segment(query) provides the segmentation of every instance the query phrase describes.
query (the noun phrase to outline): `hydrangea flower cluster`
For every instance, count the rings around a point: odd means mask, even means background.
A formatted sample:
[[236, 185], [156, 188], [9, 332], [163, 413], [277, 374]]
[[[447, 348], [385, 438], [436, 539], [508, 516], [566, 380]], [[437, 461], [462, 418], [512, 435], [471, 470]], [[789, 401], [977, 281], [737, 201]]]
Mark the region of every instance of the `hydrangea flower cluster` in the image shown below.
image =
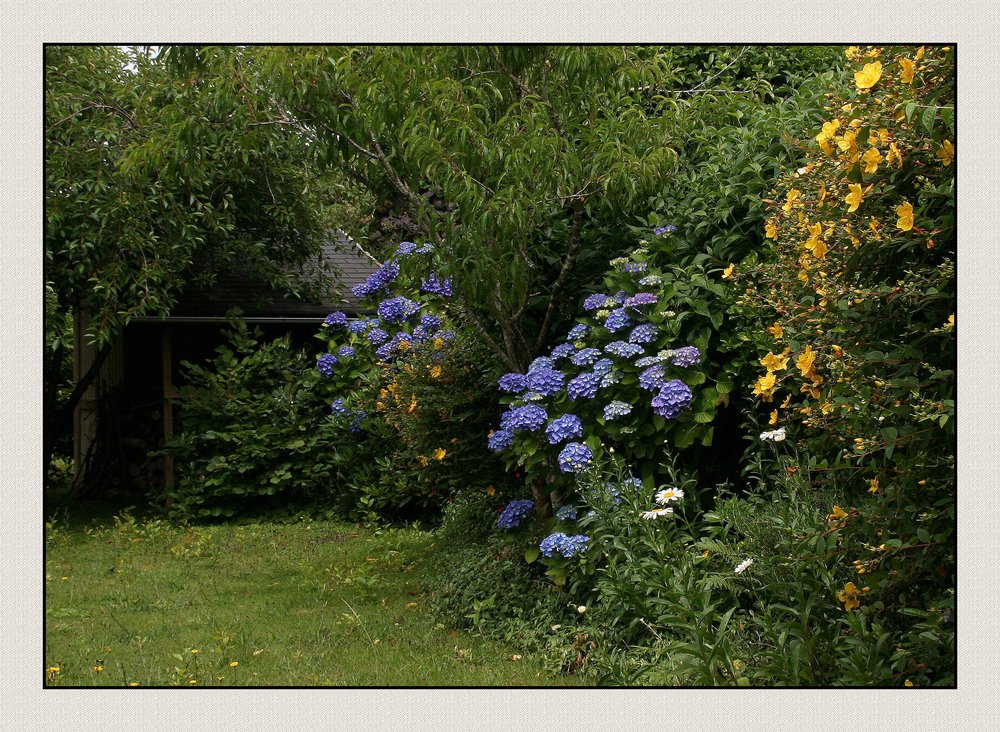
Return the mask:
[[607, 307], [612, 307], [615, 303], [613, 298], [606, 294], [599, 293], [588, 296], [584, 301], [583, 308], [588, 311], [591, 311]]
[[570, 558], [585, 551], [590, 538], [585, 535], [578, 535], [570, 536], [562, 532], [554, 532], [544, 539], [539, 545], [539, 549], [544, 556], [551, 558], [554, 554], [558, 554], [565, 558]]
[[379, 304], [377, 311], [380, 317], [384, 320], [390, 322], [398, 322], [406, 320], [420, 312], [420, 305], [417, 303], [402, 296], [392, 298], [388, 299]]
[[630, 262], [624, 265], [623, 270], [624, 271], [631, 274], [638, 274], [646, 271], [648, 267], [647, 263], [643, 262]]
[[337, 364], [338, 360], [336, 356], [328, 353], [321, 356], [317, 359], [317, 368], [324, 377], [331, 377], [333, 372], [333, 367]]
[[434, 273], [430, 273], [427, 278], [422, 281], [421, 287], [421, 291], [425, 293], [438, 295], [444, 297], [449, 298], [453, 296], [452, 278], [440, 279], [438, 275]]
[[554, 445], [565, 441], [575, 437], [582, 437], [583, 433], [583, 425], [581, 420], [576, 416], [572, 414], [564, 414], [549, 423], [545, 430], [549, 443]]
[[592, 372], [583, 372], [570, 380], [567, 386], [567, 392], [570, 400], [575, 401], [582, 398], [593, 398], [596, 394], [601, 382], [602, 375]]
[[609, 343], [604, 348], [605, 352], [624, 358], [630, 358], [644, 353], [644, 348], [640, 345], [619, 340]]
[[356, 355], [356, 349], [349, 345], [342, 345], [338, 350], [338, 356], [341, 358], [348, 358], [352, 357]]
[[562, 390], [565, 383], [565, 376], [562, 372], [546, 367], [542, 367], [530, 371], [527, 375], [527, 387], [533, 391], [545, 396], [552, 395]]
[[656, 227], [653, 232], [655, 236], [660, 236], [669, 233], [675, 232], [678, 228], [673, 224], [662, 227]]
[[666, 382], [665, 378], [666, 368], [663, 364], [658, 364], [645, 369], [639, 376], [639, 382], [640, 388], [649, 391], [658, 391]]
[[669, 357], [670, 361], [673, 365], [686, 368], [700, 363], [701, 357], [699, 349], [693, 346], [686, 346], [673, 350]]
[[505, 507], [498, 520], [497, 525], [501, 528], [505, 529], [516, 528], [521, 524], [523, 520], [533, 512], [534, 508], [534, 502], [528, 498], [521, 500], [513, 500]]
[[637, 308], [644, 305], [654, 304], [658, 301], [658, 297], [655, 293], [639, 292], [623, 301], [623, 307], [630, 308]]
[[527, 378], [524, 374], [516, 373], [507, 373], [498, 380], [500, 390], [516, 394], [523, 392], [527, 387]]
[[576, 521], [578, 514], [577, 507], [572, 505], [563, 505], [555, 513], [555, 518], [559, 521]]
[[338, 397], [332, 401], [330, 407], [333, 414], [344, 417], [351, 414], [351, 410], [347, 407], [344, 399]]
[[611, 420], [617, 417], [627, 416], [633, 409], [632, 405], [622, 401], [615, 400], [605, 405], [603, 412], [606, 420]]
[[605, 329], [613, 333], [621, 329], [629, 327], [632, 322], [625, 310], [620, 308], [610, 312], [604, 323]]
[[628, 338], [629, 342], [635, 344], [650, 343], [654, 341], [658, 334], [658, 330], [656, 326], [650, 323], [644, 323], [634, 328], [630, 333]]
[[684, 382], [675, 379], [664, 384], [652, 401], [653, 412], [669, 420], [675, 418], [693, 402], [693, 396], [691, 390]]
[[559, 455], [558, 460], [561, 471], [568, 473], [575, 473], [585, 471], [592, 463], [593, 459], [593, 455], [591, 451], [586, 445], [576, 442], [569, 442], [562, 450]]
[[427, 333], [433, 333], [439, 330], [443, 323], [442, 318], [432, 313], [427, 313], [421, 316], [420, 327], [424, 329]]
[[572, 328], [570, 330], [567, 336], [567, 341], [577, 341], [583, 338], [587, 333], [589, 329], [588, 325], [584, 323], [578, 323]]
[[549, 417], [542, 407], [532, 404], [513, 408], [506, 413], [506, 420], [501, 418], [501, 427], [513, 432], [522, 431], [534, 431], [543, 426]]
[[357, 297], [362, 298], [372, 296], [380, 292], [389, 290], [389, 286], [399, 276], [399, 266], [394, 259], [386, 262], [382, 265], [363, 282], [356, 285], [352, 288], [352, 293]]
[[575, 346], [571, 343], [561, 343], [552, 350], [551, 356], [553, 360], [557, 360], [572, 356], [575, 351]]
[[514, 434], [509, 430], [501, 428], [490, 433], [488, 440], [488, 448], [494, 452], [500, 452], [508, 448], [512, 445], [514, 438]]
[[571, 363], [577, 366], [592, 365], [601, 355], [601, 350], [597, 348], [583, 348], [572, 355], [570, 359]]
[[370, 343], [375, 346], [378, 346], [386, 342], [390, 339], [390, 335], [383, 329], [376, 327], [367, 333], [367, 337]]
[[348, 321], [346, 314], [341, 311], [335, 311], [327, 315], [324, 321], [324, 326], [335, 326], [342, 327], [346, 326]]

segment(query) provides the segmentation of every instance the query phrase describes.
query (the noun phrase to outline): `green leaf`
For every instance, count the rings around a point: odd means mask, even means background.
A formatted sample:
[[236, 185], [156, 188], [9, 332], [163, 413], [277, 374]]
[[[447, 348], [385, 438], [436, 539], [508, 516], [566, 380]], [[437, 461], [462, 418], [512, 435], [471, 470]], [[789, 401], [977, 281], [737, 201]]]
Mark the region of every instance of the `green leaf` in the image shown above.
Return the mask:
[[530, 564], [536, 561], [540, 555], [540, 549], [536, 546], [531, 546], [526, 549], [524, 556], [526, 562]]

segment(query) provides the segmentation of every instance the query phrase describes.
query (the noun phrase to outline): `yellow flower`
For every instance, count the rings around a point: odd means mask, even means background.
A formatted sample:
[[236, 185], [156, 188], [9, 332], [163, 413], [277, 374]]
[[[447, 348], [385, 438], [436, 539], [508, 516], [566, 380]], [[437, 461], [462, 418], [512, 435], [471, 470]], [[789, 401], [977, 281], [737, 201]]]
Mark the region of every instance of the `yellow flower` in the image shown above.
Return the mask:
[[826, 197], [828, 193], [826, 187], [822, 185], [818, 192], [818, 202], [821, 208], [824, 203]]
[[850, 611], [860, 606], [859, 596], [860, 592], [853, 582], [848, 582], [841, 591], [837, 595], [838, 599], [845, 604], [845, 610]]
[[777, 409], [776, 409], [771, 412], [769, 421], [769, 425], [774, 426], [778, 424], [779, 413]]
[[103, 665], [95, 665], [92, 670], [95, 672], [103, 672], [104, 668]]
[[783, 336], [783, 327], [779, 323], [775, 323], [775, 324], [767, 329], [776, 339], [780, 340]]
[[902, 158], [899, 150], [897, 144], [894, 142], [890, 144], [886, 160], [887, 165], [891, 165], [895, 163], [897, 168], [902, 168]]
[[131, 687], [136, 687], [140, 686], [140, 683], [138, 682], [132, 681], [134, 682], [130, 682], [129, 685]]
[[52, 666], [47, 669], [48, 673], [52, 674], [56, 674], [60, 673], [61, 669], [59, 666]]
[[442, 370], [440, 366], [436, 365], [430, 367], [429, 372], [431, 377], [436, 379], [440, 377]]
[[955, 314], [951, 314], [949, 317], [947, 322], [945, 326], [948, 329], [954, 329], [955, 325]]
[[437, 448], [433, 454], [434, 459], [440, 461], [446, 457], [447, 453], [443, 448]]
[[401, 340], [397, 346], [400, 351], [406, 351], [410, 349], [411, 345], [408, 340]]
[[429, 465], [429, 459], [424, 456], [418, 456], [418, 460], [420, 463], [422, 467], [427, 467], [428, 463]]
[[807, 345], [805, 350], [796, 361], [796, 365], [803, 377], [812, 378], [814, 369], [816, 354], [811, 348], [811, 345]]
[[870, 479], [870, 486], [868, 490], [869, 493], [877, 493], [879, 489], [879, 482], [878, 478]]
[[953, 162], [954, 156], [954, 146], [952, 142], [948, 140], [944, 140], [941, 146], [937, 152], [937, 156], [942, 160], [943, 165], [948, 166]]
[[768, 373], [772, 373], [779, 370], [784, 370], [787, 366], [789, 358], [777, 356], [771, 352], [759, 361], [766, 368]]
[[190, 651], [192, 655], [196, 655], [201, 652], [197, 649], [191, 649], [191, 651]]
[[732, 263], [724, 270], [722, 275], [723, 279], [732, 279], [735, 265]]
[[790, 189], [786, 196], [786, 203], [782, 206], [782, 210], [786, 213], [791, 213], [792, 207], [797, 204], [800, 197], [800, 192], [796, 189]]
[[774, 373], [770, 372], [764, 376], [760, 377], [754, 386], [753, 393], [761, 398], [764, 402], [770, 402], [773, 397], [773, 391], [775, 387], [776, 381]]
[[443, 339], [439, 338], [436, 338], [433, 343], [435, 350], [439, 350], [443, 347], [444, 343]]
[[828, 522], [836, 524], [839, 527], [844, 525], [849, 514], [837, 505], [834, 505], [832, 512], [827, 518]]
[[778, 233], [778, 228], [775, 223], [773, 219], [769, 219], [765, 225], [765, 237], [771, 239], [777, 239]]
[[872, 88], [879, 80], [882, 74], [882, 63], [877, 61], [865, 65], [861, 71], [855, 73], [855, 81], [856, 85], [859, 90], [867, 90]]
[[899, 229], [903, 231], [910, 231], [913, 227], [914, 221], [914, 217], [912, 205], [908, 202], [904, 201], [901, 205], [896, 208], [896, 212], [899, 217], [896, 224]]
[[924, 55], [925, 51], [925, 47], [921, 46], [916, 53], [915, 56], [918, 61], [922, 59]]
[[780, 406], [781, 408], [785, 408], [786, 409], [790, 407], [791, 401], [791, 394], [788, 394], [785, 399]]
[[901, 81], [906, 84], [912, 84], [917, 68], [917, 65], [915, 61], [908, 59], [902, 58], [898, 60], [901, 67], [900, 76]]
[[904, 686], [909, 687], [913, 687], [914, 685], [912, 681], [912, 680], [907, 679], [904, 683]]
[[825, 259], [825, 255], [827, 251], [827, 246], [819, 237], [822, 232], [822, 223], [818, 223], [809, 227], [810, 235], [809, 239], [805, 242], [804, 246], [812, 252], [813, 256], [819, 259]]
[[863, 171], [866, 174], [870, 174], [876, 172], [879, 164], [883, 159], [883, 157], [879, 150], [872, 146], [862, 157], [862, 161], [865, 163]]
[[491, 497], [495, 495], [496, 491], [493, 485], [489, 485], [486, 487], [486, 491], [487, 495], [491, 496]]
[[861, 56], [860, 50], [858, 46], [849, 46], [845, 51], [845, 57], [849, 60], [859, 60]]
[[229, 666], [233, 668], [238, 667], [239, 663], [238, 661], [233, 661], [231, 662], [230, 662]]
[[408, 413], [412, 413], [416, 410], [417, 406], [417, 401], [415, 396], [411, 397], [411, 401], [407, 411]]
[[850, 193], [844, 199], [849, 206], [848, 212], [853, 212], [857, 210], [863, 198], [863, 193], [861, 185], [856, 183], [849, 184]]

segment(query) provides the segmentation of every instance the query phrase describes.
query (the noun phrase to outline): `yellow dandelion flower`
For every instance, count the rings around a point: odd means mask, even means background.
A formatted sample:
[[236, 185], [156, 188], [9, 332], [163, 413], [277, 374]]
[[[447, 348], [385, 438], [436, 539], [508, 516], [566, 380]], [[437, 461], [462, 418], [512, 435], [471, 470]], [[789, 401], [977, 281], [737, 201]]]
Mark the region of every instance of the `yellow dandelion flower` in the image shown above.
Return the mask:
[[136, 687], [140, 686], [140, 683], [138, 682], [132, 681], [134, 682], [130, 682], [129, 685], [131, 687]]
[[870, 90], [880, 80], [882, 73], [882, 63], [877, 61], [865, 65], [862, 70], [855, 73], [855, 82], [858, 90]]
[[955, 152], [953, 143], [948, 140], [944, 140], [941, 147], [938, 150], [936, 154], [942, 161], [943, 165], [948, 166], [953, 162]]
[[849, 207], [847, 212], [853, 212], [857, 210], [863, 199], [863, 193], [861, 185], [856, 183], [849, 184], [850, 193], [844, 199]]
[[912, 681], [913, 680], [908, 679], [904, 681], [904, 686], [907, 687], [913, 687], [914, 685]]
[[864, 164], [863, 172], [866, 174], [871, 174], [877, 171], [879, 163], [881, 163], [884, 159], [880, 151], [874, 147], [872, 147], [861, 157]]
[[903, 231], [909, 231], [913, 228], [914, 222], [914, 214], [912, 206], [909, 202], [904, 202], [896, 208], [896, 212], [899, 217], [896, 224], [897, 228]]
[[902, 58], [898, 60], [901, 67], [900, 74], [900, 80], [906, 84], [912, 84], [917, 68], [916, 62], [910, 59]]

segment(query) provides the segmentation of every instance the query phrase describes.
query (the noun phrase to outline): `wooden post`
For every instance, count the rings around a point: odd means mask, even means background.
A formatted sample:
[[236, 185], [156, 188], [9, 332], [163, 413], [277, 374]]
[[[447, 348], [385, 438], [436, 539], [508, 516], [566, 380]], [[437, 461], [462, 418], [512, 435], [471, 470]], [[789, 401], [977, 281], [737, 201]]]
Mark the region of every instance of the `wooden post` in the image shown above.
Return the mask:
[[[165, 328], [162, 334], [162, 344], [161, 348], [162, 356], [163, 424], [163, 441], [165, 445], [173, 436], [173, 399], [174, 395], [172, 381], [172, 347], [171, 334], [169, 328]], [[173, 455], [164, 455], [164, 487], [168, 491], [173, 490], [175, 480]]]

